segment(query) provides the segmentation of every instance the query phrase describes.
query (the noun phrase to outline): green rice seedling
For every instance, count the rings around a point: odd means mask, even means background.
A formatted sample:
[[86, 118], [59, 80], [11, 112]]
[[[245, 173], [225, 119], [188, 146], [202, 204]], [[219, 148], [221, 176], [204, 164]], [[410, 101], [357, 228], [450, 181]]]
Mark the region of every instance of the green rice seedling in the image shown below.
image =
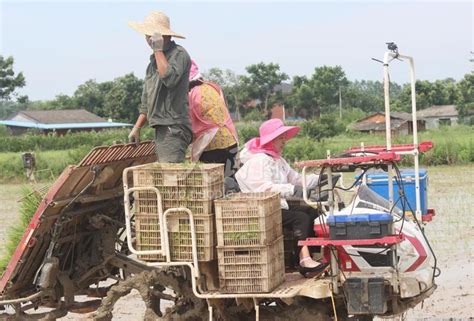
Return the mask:
[[32, 189], [31, 187], [25, 186], [22, 190], [22, 197], [19, 211], [20, 215], [20, 219], [17, 225], [10, 227], [7, 233], [7, 239], [5, 248], [6, 252], [4, 256], [0, 258], [0, 273], [3, 274], [14, 252], [18, 245], [36, 210], [44, 195], [44, 192], [39, 192]]

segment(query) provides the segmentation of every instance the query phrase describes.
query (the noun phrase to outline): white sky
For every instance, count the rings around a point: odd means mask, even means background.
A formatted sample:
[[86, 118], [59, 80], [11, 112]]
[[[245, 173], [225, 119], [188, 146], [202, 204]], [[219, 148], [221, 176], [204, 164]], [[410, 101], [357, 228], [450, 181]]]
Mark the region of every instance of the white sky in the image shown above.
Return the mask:
[[[472, 1], [457, 2], [391, 1], [272, 2], [268, 1], [252, 2], [208, 2], [156, 1], [151, 2], [97, 1], [74, 2], [70, 1], [0, 1], [0, 55], [13, 56], [15, 60], [14, 71], [24, 73], [28, 85], [19, 92], [29, 96], [31, 100], [50, 99], [61, 93], [72, 95], [77, 86], [90, 79], [106, 81], [133, 71], [137, 77], [143, 78], [150, 51], [143, 36], [128, 27], [127, 20], [141, 21], [152, 10], [163, 11], [170, 16], [172, 29], [188, 38], [176, 41], [184, 46], [204, 71], [212, 67], [229, 69], [244, 75], [246, 66], [260, 62], [280, 64], [281, 70], [290, 75], [311, 75], [316, 67], [324, 65], [341, 65], [350, 80], [382, 80], [382, 66], [371, 60], [372, 56], [381, 60], [386, 49], [385, 42], [394, 41], [399, 45], [400, 52], [414, 57], [417, 78], [431, 81], [449, 77], [459, 80], [472, 69], [473, 33], [474, 7]], [[400, 83], [408, 82], [408, 68], [406, 63], [395, 63], [391, 68], [391, 80]]]

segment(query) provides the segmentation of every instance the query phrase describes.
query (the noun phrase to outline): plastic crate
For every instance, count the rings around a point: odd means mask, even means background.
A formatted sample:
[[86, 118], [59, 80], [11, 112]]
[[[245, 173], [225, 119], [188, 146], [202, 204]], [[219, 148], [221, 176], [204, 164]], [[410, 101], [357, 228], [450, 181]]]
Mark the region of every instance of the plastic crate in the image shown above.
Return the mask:
[[[168, 199], [164, 197], [165, 193], [162, 193], [162, 201], [163, 213], [166, 209], [183, 207], [188, 208], [192, 212], [194, 216], [204, 216], [214, 214], [213, 199], [205, 199], [201, 200], [197, 199]], [[148, 191], [136, 191], [133, 193], [134, 199], [134, 204], [137, 213], [147, 214], [158, 213], [158, 205], [156, 193], [146, 190]], [[163, 188], [157, 188], [162, 192]]]
[[[253, 217], [249, 216], [244, 212], [236, 212], [236, 216], [232, 218], [221, 218], [216, 219], [217, 233], [217, 242], [219, 246], [236, 246], [259, 245], [269, 245], [279, 237], [282, 235], [282, 225], [281, 208], [268, 215], [261, 217]], [[245, 214], [240, 217], [239, 214]]]
[[[192, 242], [189, 217], [179, 215], [179, 217], [168, 218], [169, 237], [171, 260], [174, 261], [192, 261]], [[206, 217], [194, 217], [194, 222], [196, 235], [197, 251], [199, 261], [210, 261], [216, 258], [215, 252], [214, 223], [214, 215], [210, 215]]]
[[272, 245], [264, 246], [236, 247], [217, 247], [220, 291], [224, 293], [255, 293], [270, 292], [283, 282], [284, 278], [284, 260], [283, 237], [279, 237]]
[[[171, 261], [192, 261], [192, 243], [189, 218], [184, 214], [170, 214], [167, 219], [168, 223], [168, 237], [170, 249]], [[135, 220], [136, 236], [136, 245], [138, 250], [157, 250], [161, 249], [161, 238], [159, 222], [156, 215], [136, 214]], [[194, 217], [197, 247], [198, 261], [210, 261], [216, 258], [215, 247], [214, 220], [214, 215]], [[138, 258], [144, 261], [165, 261], [165, 257], [161, 255], [139, 255]]]
[[261, 245], [270, 245], [277, 239], [282, 236], [282, 220], [279, 193], [236, 193], [224, 199], [215, 200], [217, 236], [218, 246], [238, 246]]
[[[170, 208], [185, 207], [191, 210], [194, 216], [206, 216], [214, 213], [213, 206], [213, 200], [222, 197], [224, 192], [224, 166], [221, 164], [195, 164], [193, 167], [187, 164], [152, 163], [135, 167], [132, 169], [133, 183], [134, 187], [156, 187], [160, 192], [162, 199], [163, 211]], [[143, 211], [157, 205], [156, 194], [150, 191], [136, 191], [134, 194], [136, 206], [144, 213]]]
[[189, 186], [207, 186], [216, 183], [223, 183], [224, 179], [224, 164], [211, 164], [193, 163], [185, 164], [163, 163], [151, 163], [134, 167], [132, 171], [134, 186], [166, 186], [170, 187]]
[[[135, 213], [135, 223], [136, 249], [140, 251], [149, 250], [161, 250], [161, 236], [159, 220], [157, 214], [147, 214]], [[138, 259], [145, 261], [164, 261], [164, 257], [160, 255], [152, 255], [149, 254], [145, 255], [138, 255]]]
[[391, 234], [393, 222], [393, 217], [387, 213], [381, 213], [379, 214], [365, 214], [343, 215], [330, 215], [327, 220], [329, 227], [330, 239], [365, 239], [380, 238]]

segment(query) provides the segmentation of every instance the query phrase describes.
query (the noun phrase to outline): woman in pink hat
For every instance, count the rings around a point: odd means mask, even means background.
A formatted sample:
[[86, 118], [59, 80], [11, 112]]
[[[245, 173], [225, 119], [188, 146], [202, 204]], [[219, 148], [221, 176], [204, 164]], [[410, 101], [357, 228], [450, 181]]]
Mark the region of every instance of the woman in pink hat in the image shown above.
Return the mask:
[[191, 149], [192, 153], [191, 157], [193, 161], [201, 161], [207, 163], [220, 163], [225, 164], [225, 177], [233, 176], [234, 172], [235, 157], [238, 150], [238, 139], [236, 130], [229, 114], [223, 92], [219, 86], [212, 82], [203, 80], [196, 63], [192, 59], [189, 77], [189, 114], [191, 121], [193, 133], [193, 141]]
[[[286, 198], [293, 197], [303, 197], [302, 178], [300, 174], [291, 168], [282, 156], [283, 149], [289, 139], [293, 138], [301, 128], [297, 126], [285, 126], [280, 119], [272, 119], [263, 123], [259, 129], [260, 137], [249, 140], [240, 154], [240, 160], [244, 165], [234, 174], [242, 192], [280, 192], [281, 196], [282, 217], [284, 226], [293, 230], [294, 235], [297, 240], [303, 240], [314, 235], [313, 224], [316, 215], [296, 209], [290, 209]], [[304, 246], [299, 249], [299, 260], [300, 270], [303, 275], [308, 272], [316, 272], [323, 271], [328, 265], [313, 260], [310, 255], [308, 247]], [[307, 186], [308, 190], [317, 186], [319, 176], [312, 174], [307, 177]]]

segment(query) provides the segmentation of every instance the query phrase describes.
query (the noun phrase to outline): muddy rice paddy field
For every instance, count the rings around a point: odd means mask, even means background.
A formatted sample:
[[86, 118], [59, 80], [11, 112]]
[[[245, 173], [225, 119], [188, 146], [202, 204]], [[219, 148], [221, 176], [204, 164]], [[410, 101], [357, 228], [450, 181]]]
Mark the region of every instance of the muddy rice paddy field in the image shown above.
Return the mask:
[[[429, 178], [428, 190], [429, 188], [428, 202], [429, 208], [435, 208], [437, 214], [432, 222], [426, 226], [426, 234], [431, 243], [437, 257], [441, 274], [436, 280], [438, 288], [431, 297], [415, 308], [404, 315], [393, 320], [439, 320], [452, 318], [465, 320], [474, 318], [474, 223], [474, 166], [470, 166], [448, 166], [428, 168]], [[20, 197], [21, 185], [13, 184], [1, 184], [0, 190], [0, 252], [2, 256], [7, 229], [19, 219], [17, 199]], [[144, 312], [144, 305], [137, 293], [132, 292], [117, 303], [114, 313], [114, 320], [141, 320]], [[88, 320], [90, 316], [71, 313], [60, 320]]]

